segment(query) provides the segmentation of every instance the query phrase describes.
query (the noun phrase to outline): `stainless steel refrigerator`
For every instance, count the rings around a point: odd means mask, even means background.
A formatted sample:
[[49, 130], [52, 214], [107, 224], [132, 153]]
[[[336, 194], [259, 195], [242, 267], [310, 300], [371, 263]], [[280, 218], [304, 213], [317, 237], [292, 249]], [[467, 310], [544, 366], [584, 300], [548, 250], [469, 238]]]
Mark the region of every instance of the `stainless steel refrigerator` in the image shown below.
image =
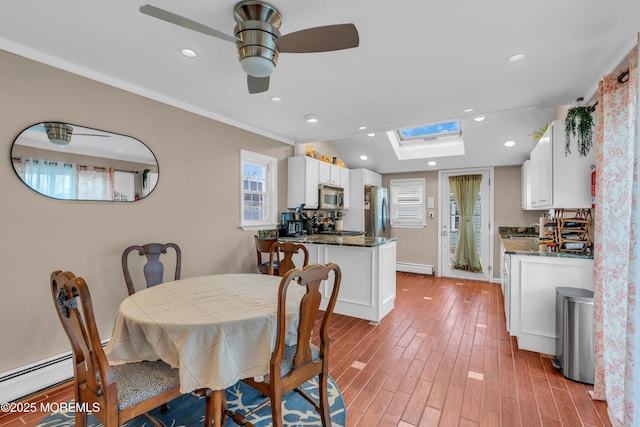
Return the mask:
[[390, 237], [389, 189], [382, 187], [365, 187], [365, 201], [364, 205], [365, 221], [365, 235], [373, 237]]

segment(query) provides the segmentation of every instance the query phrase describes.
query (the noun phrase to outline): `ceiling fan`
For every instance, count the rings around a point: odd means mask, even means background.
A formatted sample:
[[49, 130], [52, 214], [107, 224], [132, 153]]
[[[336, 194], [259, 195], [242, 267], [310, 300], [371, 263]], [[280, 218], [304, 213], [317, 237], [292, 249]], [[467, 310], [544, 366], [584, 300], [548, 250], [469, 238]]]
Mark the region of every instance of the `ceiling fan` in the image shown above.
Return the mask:
[[50, 143], [57, 145], [64, 146], [69, 145], [72, 135], [79, 136], [102, 137], [110, 137], [110, 135], [102, 133], [80, 133], [74, 132], [74, 127], [66, 123], [56, 122], [45, 122], [41, 124], [32, 126], [30, 129], [39, 132], [43, 132], [47, 134], [47, 137]]
[[249, 93], [253, 94], [267, 91], [269, 86], [269, 77], [276, 66], [279, 53], [306, 53], [331, 51], [358, 47], [359, 37], [355, 25], [351, 23], [324, 26], [305, 29], [284, 35], [280, 35], [281, 16], [277, 9], [265, 2], [249, 0], [240, 2], [235, 6], [234, 18], [237, 24], [234, 29], [234, 36], [173, 13], [147, 4], [140, 6], [140, 12], [147, 15], [185, 28], [203, 33], [236, 44], [239, 61], [246, 74]]

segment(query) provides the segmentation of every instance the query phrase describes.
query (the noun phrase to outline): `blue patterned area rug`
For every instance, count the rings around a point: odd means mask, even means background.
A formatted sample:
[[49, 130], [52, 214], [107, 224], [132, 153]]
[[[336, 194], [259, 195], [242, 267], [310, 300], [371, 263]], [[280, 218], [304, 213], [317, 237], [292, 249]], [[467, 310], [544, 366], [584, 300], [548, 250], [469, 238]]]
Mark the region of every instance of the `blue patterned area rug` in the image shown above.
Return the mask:
[[[202, 426], [204, 422], [204, 398], [199, 398], [191, 394], [186, 394], [169, 403], [170, 410], [162, 415], [158, 407], [149, 413], [169, 427], [191, 427]], [[283, 397], [284, 409], [284, 426], [289, 427], [321, 426], [320, 416], [313, 406], [296, 392], [291, 392]], [[227, 408], [233, 411], [238, 410], [242, 412], [248, 411], [263, 402], [265, 397], [241, 381], [226, 390]], [[328, 390], [332, 427], [346, 427], [346, 410], [341, 393], [333, 379], [329, 378]], [[75, 414], [71, 412], [57, 412], [49, 415], [40, 422], [36, 427], [53, 427], [74, 426]], [[267, 406], [254, 414], [248, 419], [257, 427], [272, 427], [271, 407]], [[317, 377], [305, 383], [302, 389], [317, 401], [318, 397], [318, 390]], [[127, 422], [124, 426], [129, 427], [152, 427], [151, 423], [144, 415]], [[98, 427], [103, 426], [90, 413], [87, 427]], [[237, 426], [231, 420], [227, 419], [226, 426]]]

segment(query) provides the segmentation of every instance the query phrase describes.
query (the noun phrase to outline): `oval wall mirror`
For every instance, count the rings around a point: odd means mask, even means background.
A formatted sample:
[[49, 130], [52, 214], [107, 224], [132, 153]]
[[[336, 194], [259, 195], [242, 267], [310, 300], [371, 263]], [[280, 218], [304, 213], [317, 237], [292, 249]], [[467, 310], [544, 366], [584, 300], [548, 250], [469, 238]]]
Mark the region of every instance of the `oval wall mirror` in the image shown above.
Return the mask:
[[16, 174], [28, 187], [45, 196], [57, 199], [72, 200], [132, 201], [146, 197], [156, 186], [159, 170], [157, 161], [154, 155], [146, 145], [137, 139], [123, 135], [61, 122], [45, 122], [32, 125], [20, 133], [13, 142], [11, 153], [11, 161]]

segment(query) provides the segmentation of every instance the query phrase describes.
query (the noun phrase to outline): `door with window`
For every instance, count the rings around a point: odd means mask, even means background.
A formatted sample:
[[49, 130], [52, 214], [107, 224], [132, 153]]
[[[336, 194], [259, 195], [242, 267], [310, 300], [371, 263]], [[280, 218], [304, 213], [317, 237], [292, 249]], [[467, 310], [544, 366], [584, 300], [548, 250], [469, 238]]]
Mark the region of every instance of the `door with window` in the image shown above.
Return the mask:
[[[490, 280], [492, 276], [492, 241], [491, 224], [493, 216], [493, 197], [491, 183], [493, 179], [493, 169], [468, 169], [464, 170], [439, 171], [439, 204], [440, 208], [439, 219], [439, 270], [441, 276], [478, 280]], [[467, 197], [474, 200], [473, 211], [467, 211], [472, 215], [463, 215], [462, 203], [469, 203], [469, 200], [460, 200], [460, 194], [456, 202], [456, 197], [450, 183], [450, 177], [475, 175], [480, 176], [480, 180], [475, 197]], [[461, 241], [463, 245], [466, 239], [461, 236], [465, 228], [469, 230], [471, 222], [473, 226], [473, 248], [469, 247], [469, 252], [473, 252], [479, 262], [479, 268], [472, 269], [464, 268], [460, 265], [463, 261], [456, 257], [458, 246]], [[463, 228], [462, 224], [463, 220], [468, 222]], [[471, 234], [467, 231], [467, 237]]]

